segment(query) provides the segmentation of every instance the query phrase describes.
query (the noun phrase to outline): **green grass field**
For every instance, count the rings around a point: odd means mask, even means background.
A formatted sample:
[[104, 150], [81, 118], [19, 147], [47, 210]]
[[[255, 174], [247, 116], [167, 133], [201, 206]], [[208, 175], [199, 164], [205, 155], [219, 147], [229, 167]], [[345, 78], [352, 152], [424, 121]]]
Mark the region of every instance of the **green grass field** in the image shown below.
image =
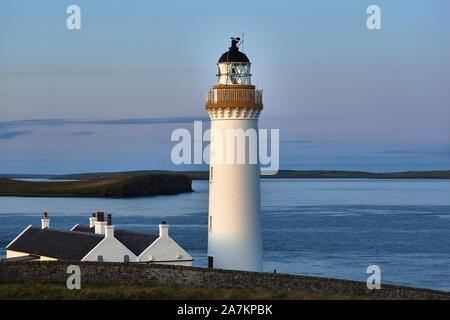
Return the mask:
[[37, 197], [41, 196], [52, 197], [111, 197], [115, 198], [159, 195], [174, 194], [192, 191], [191, 186], [191, 179], [185, 175], [163, 174], [147, 174], [143, 175], [136, 175], [126, 176], [102, 180], [80, 181], [62, 181], [40, 182], [22, 181], [6, 179], [0, 179], [0, 196], [26, 196]]

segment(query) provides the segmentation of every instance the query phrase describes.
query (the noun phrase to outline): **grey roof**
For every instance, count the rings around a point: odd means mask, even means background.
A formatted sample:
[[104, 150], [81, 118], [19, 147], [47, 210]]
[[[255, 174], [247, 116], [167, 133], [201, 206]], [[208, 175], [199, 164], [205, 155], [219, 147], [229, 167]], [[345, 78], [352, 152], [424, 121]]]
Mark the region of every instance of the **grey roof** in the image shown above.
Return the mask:
[[[154, 242], [159, 236], [159, 234], [154, 234], [127, 230], [115, 229], [114, 232], [114, 236], [124, 245], [137, 256], [138, 256]], [[89, 233], [94, 234], [94, 227], [83, 226], [77, 225], [72, 229], [73, 231]]]
[[88, 253], [99, 243], [100, 243], [105, 236], [81, 232], [52, 229], [47, 228], [43, 229], [32, 226], [27, 229], [14, 241], [6, 247], [6, 249], [30, 254], [66, 260], [81, 260]]
[[79, 224], [75, 225], [72, 229], [72, 231], [83, 232], [91, 233], [95, 233], [95, 228], [93, 227], [91, 228], [87, 226], [77, 225]]

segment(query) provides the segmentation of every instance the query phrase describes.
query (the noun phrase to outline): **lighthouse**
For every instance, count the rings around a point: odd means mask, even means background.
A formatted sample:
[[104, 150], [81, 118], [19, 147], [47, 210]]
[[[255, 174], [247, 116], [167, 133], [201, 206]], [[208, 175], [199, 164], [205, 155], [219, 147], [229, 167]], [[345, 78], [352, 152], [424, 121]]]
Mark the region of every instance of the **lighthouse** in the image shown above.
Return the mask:
[[208, 267], [213, 268], [255, 271], [262, 271], [262, 246], [260, 200], [260, 169], [258, 157], [258, 117], [263, 108], [262, 97], [262, 90], [258, 90], [251, 83], [250, 62], [246, 55], [238, 49], [239, 38], [231, 38], [231, 48], [220, 57], [218, 63], [217, 84], [206, 93], [206, 108], [211, 121], [211, 131], [209, 185], [208, 242]]

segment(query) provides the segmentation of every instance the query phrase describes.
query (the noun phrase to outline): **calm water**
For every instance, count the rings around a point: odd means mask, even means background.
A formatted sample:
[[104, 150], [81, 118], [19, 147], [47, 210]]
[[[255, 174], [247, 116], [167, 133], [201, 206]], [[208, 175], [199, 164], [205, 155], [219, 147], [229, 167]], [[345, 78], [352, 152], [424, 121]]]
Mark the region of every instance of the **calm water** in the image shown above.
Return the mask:
[[[376, 263], [381, 269], [383, 283], [438, 289], [450, 292], [450, 180], [323, 180], [310, 179], [306, 180], [262, 180], [262, 196], [264, 251], [264, 271], [308, 275], [367, 281], [366, 267]], [[0, 197], [0, 257], [5, 257], [5, 246], [29, 224], [39, 225], [43, 210], [49, 213], [52, 227], [69, 229], [76, 223], [87, 224], [90, 212], [101, 211], [113, 214], [113, 222], [117, 227], [157, 233], [160, 220], [167, 220], [171, 227], [170, 234], [195, 258], [194, 265], [206, 266], [208, 189], [208, 181], [193, 181], [193, 187], [197, 192], [173, 196], [132, 199], [97, 199]]]

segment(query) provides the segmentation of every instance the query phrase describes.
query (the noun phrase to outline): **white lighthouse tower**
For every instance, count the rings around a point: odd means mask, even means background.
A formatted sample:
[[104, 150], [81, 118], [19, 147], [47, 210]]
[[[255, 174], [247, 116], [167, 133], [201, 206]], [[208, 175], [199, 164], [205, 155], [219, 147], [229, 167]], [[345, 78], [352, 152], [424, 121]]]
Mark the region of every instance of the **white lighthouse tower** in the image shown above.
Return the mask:
[[[216, 268], [255, 271], [262, 271], [262, 246], [260, 204], [260, 169], [258, 159], [258, 117], [263, 107], [262, 100], [262, 91], [256, 90], [255, 86], [251, 84], [250, 61], [244, 53], [240, 52], [238, 46], [239, 38], [232, 38], [232, 44], [228, 51], [221, 56], [217, 64], [218, 68], [218, 83], [206, 94], [206, 106], [211, 122], [211, 154], [209, 196], [208, 247], [208, 266]], [[223, 145], [218, 145], [213, 151], [213, 141], [222, 138]], [[230, 139], [230, 133], [243, 134], [243, 139], [237, 136]], [[243, 158], [239, 155], [241, 151]]]

